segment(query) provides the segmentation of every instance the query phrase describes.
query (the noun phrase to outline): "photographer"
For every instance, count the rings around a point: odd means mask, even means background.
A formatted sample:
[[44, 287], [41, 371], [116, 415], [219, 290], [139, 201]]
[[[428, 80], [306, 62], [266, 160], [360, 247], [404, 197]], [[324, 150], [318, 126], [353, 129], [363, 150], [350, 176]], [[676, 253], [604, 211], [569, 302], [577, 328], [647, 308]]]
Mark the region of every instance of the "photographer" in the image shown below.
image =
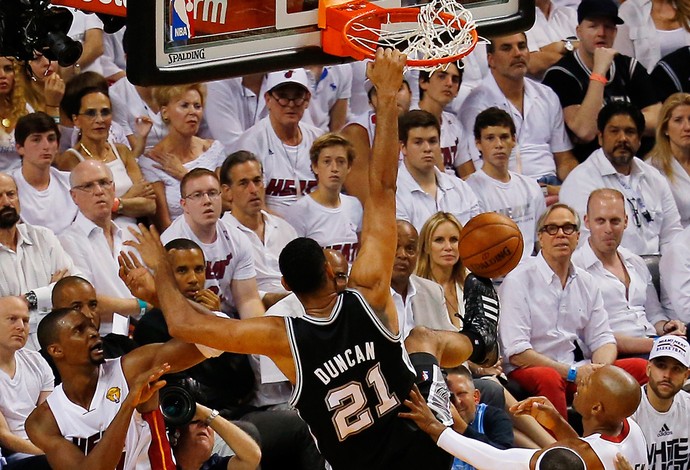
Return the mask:
[[[261, 459], [261, 452], [259, 446], [250, 436], [237, 426], [220, 416], [218, 412], [197, 403], [196, 410], [193, 420], [186, 425], [173, 430], [171, 434], [171, 443], [179, 470], [245, 470], [256, 469]], [[233, 450], [236, 455], [222, 457], [217, 454], [212, 454], [216, 432]]]

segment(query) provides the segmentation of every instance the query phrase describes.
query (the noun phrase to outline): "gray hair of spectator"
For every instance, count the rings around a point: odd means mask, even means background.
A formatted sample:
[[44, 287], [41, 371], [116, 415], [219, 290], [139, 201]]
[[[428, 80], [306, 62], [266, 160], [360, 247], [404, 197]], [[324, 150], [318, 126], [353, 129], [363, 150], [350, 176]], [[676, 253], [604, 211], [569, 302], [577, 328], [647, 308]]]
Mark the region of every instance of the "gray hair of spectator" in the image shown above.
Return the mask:
[[638, 133], [641, 137], [645, 127], [645, 119], [643, 114], [637, 107], [630, 103], [623, 101], [614, 101], [605, 105], [600, 111], [597, 118], [597, 127], [599, 132], [603, 133], [606, 126], [614, 116], [626, 115], [630, 117], [635, 124]]
[[251, 152], [244, 150], [239, 150], [227, 156], [222, 165], [220, 171], [220, 183], [224, 185], [232, 186], [231, 171], [235, 166], [248, 162], [256, 162], [259, 166], [261, 174], [263, 175], [263, 166], [256, 155]]
[[112, 180], [113, 176], [111, 169], [104, 163], [100, 161], [92, 160], [85, 160], [76, 165], [70, 173], [69, 180], [70, 184], [70, 188], [73, 189], [76, 185], [74, 180], [75, 178], [75, 170], [79, 171], [78, 168], [83, 167], [87, 165], [99, 167], [106, 169], [107, 173]]
[[504, 110], [497, 107], [490, 107], [479, 113], [476, 118], [473, 130], [474, 136], [476, 140], [480, 140], [482, 130], [488, 127], [495, 126], [508, 127], [513, 137], [516, 133], [516, 128], [512, 117]]
[[586, 464], [580, 455], [572, 449], [560, 446], [556, 446], [545, 450], [538, 458], [535, 466], [535, 470], [586, 470]]
[[674, 157], [672, 153], [670, 139], [668, 133], [668, 124], [671, 118], [673, 111], [680, 106], [690, 106], [690, 94], [686, 93], [674, 93], [667, 98], [662, 107], [659, 114], [659, 121], [657, 125], [656, 132], [655, 144], [649, 153], [649, 157], [652, 164], [666, 175], [671, 182], [674, 182], [676, 176], [673, 168], [673, 164]]
[[435, 128], [440, 136], [440, 126], [439, 122], [434, 115], [426, 111], [420, 110], [414, 110], [404, 113], [398, 120], [398, 125], [399, 141], [406, 145], [410, 129], [417, 128], [424, 128], [431, 127]]
[[[487, 43], [486, 44], [486, 49], [487, 55], [495, 52], [495, 45], [494, 41], [503, 37], [511, 36], [509, 35], [502, 35], [504, 36], [499, 36], [491, 38], [489, 38]], [[528, 40], [525, 32], [520, 32], [518, 33], [523, 35], [526, 41]]]
[[318, 137], [313, 143], [309, 150], [311, 164], [315, 166], [317, 165], [319, 156], [324, 149], [337, 146], [341, 146], [345, 148], [347, 156], [348, 166], [351, 166], [355, 158], [355, 153], [351, 142], [342, 136], [336, 133], [329, 132]]
[[563, 203], [557, 203], [548, 207], [544, 213], [539, 217], [537, 224], [537, 232], [539, 232], [544, 228], [545, 222], [551, 214], [551, 213], [557, 209], [565, 209], [574, 215], [575, 219], [576, 231], [580, 232], [581, 224], [581, 220], [579, 215], [575, 209], [568, 205]]
[[220, 186], [220, 181], [217, 174], [215, 172], [205, 168], [195, 168], [185, 174], [180, 183], [180, 193], [182, 198], [186, 197], [185, 190], [186, 186], [189, 181], [200, 178], [204, 176], [210, 176], [217, 181]]
[[84, 278], [80, 276], [70, 275], [72, 276], [67, 276], [57, 281], [54, 286], [52, 290], [51, 297], [51, 304], [57, 304], [57, 299], [63, 289], [79, 284], [84, 285], [93, 286], [89, 281]]
[[26, 139], [32, 134], [54, 131], [56, 134], [58, 143], [61, 135], [57, 124], [52, 117], [45, 113], [39, 111], [22, 116], [17, 122], [14, 130], [15, 140], [17, 144], [24, 146]]
[[591, 192], [589, 196], [587, 201], [586, 212], [589, 213], [590, 203], [594, 198], [599, 197], [606, 197], [614, 199], [620, 199], [625, 205], [625, 198], [623, 194], [619, 190], [611, 188], [598, 188]]
[[59, 324], [60, 320], [72, 312], [80, 313], [79, 311], [71, 308], [62, 308], [53, 310], [46, 315], [38, 324], [37, 335], [38, 340], [41, 347], [47, 354], [47, 347], [58, 342], [60, 333]]

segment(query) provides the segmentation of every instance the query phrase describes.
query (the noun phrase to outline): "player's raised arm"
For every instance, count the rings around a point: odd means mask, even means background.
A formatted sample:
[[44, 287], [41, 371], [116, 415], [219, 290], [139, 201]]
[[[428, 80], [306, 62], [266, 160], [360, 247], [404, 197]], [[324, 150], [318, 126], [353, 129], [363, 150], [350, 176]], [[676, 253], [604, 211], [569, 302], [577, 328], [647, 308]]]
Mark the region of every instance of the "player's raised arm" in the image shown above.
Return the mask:
[[379, 317], [393, 334], [398, 332], [397, 316], [390, 292], [390, 282], [395, 255], [396, 243], [395, 199], [398, 157], [399, 153], [396, 96], [403, 80], [403, 69], [406, 57], [397, 50], [379, 49], [376, 54], [376, 59], [368, 64], [367, 75], [376, 88], [378, 102], [376, 130], [369, 169], [369, 193], [364, 203], [363, 227], [361, 234], [361, 246], [359, 254], [352, 267], [349, 285], [361, 292]]

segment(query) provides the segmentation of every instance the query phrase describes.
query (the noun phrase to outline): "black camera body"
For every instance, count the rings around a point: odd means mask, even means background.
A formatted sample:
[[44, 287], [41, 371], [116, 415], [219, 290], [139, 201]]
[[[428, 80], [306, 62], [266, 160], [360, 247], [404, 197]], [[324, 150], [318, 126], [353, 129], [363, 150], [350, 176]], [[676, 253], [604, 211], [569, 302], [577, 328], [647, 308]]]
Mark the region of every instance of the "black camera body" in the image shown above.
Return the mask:
[[202, 400], [202, 395], [199, 384], [196, 380], [187, 376], [178, 374], [165, 377], [167, 383], [159, 392], [159, 398], [160, 408], [164, 418], [167, 427], [180, 427], [185, 425], [192, 421], [196, 411], [196, 403]]
[[81, 43], [72, 39], [67, 35], [73, 20], [72, 13], [63, 7], [49, 8], [50, 0], [1, 0], [0, 5], [0, 56], [12, 56], [20, 60], [33, 60], [37, 51], [52, 61], [57, 61], [59, 65], [65, 67], [70, 66], [77, 62], [82, 53], [83, 47]]

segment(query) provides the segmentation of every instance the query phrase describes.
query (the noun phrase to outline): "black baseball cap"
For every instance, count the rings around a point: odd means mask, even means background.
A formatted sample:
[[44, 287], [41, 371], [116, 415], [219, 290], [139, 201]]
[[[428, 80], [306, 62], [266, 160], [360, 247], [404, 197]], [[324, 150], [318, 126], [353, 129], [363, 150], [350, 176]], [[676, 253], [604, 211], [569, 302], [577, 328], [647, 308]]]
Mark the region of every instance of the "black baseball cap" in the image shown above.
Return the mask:
[[581, 22], [586, 19], [606, 17], [612, 19], [616, 25], [624, 24], [624, 21], [618, 15], [618, 7], [613, 0], [582, 0], [577, 9], [577, 14], [578, 24], [583, 23]]

